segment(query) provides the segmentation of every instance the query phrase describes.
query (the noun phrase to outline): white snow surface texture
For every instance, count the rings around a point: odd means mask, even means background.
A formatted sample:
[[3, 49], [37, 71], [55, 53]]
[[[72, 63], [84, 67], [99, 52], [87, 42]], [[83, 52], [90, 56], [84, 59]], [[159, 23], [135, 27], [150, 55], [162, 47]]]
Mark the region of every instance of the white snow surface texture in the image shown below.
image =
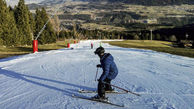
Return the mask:
[[[97, 71], [96, 65], [100, 63], [98, 56], [94, 54], [94, 50], [100, 45], [100, 41], [87, 40], [89, 41], [81, 41], [80, 43], [71, 45], [74, 49], [63, 48], [64, 49], [41, 52], [26, 55], [18, 56], [2, 59], [0, 59], [0, 109], [119, 109], [119, 107], [92, 101], [85, 100], [72, 97], [72, 94], [90, 97], [95, 95], [95, 93], [79, 93], [78, 89], [92, 90], [96, 90], [98, 84], [95, 80], [96, 71]], [[127, 48], [116, 47], [105, 43], [101, 43], [107, 53], [111, 53], [113, 56], [118, 68], [119, 72], [118, 76], [112, 82], [112, 84], [137, 93], [142, 95], [140, 97], [129, 93], [127, 94], [106, 94], [111, 102], [125, 105], [124, 109], [194, 109], [194, 59], [186, 57], [178, 56], [165, 53], [156, 52], [151, 50], [146, 50]], [[102, 69], [98, 69], [98, 79], [102, 73]], [[90, 48], [91, 41], [94, 45], [94, 49]], [[115, 90], [122, 91], [119, 89], [115, 88]]]

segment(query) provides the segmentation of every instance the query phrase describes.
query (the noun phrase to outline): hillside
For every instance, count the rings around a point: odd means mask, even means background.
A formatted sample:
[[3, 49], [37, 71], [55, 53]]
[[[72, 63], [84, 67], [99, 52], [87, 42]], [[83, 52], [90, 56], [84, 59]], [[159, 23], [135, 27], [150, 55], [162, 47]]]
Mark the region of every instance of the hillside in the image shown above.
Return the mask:
[[[26, 4], [30, 4], [34, 3], [39, 4], [48, 5], [59, 4], [63, 3], [67, 1], [77, 1], [92, 2], [106, 2], [113, 3], [118, 2], [130, 4], [141, 5], [157, 5], [155, 6], [164, 5], [175, 5], [188, 4], [192, 5], [190, 4], [194, 4], [194, 1], [192, 0], [25, 0]], [[20, 0], [6, 0], [7, 4], [13, 6], [15, 6], [18, 2]]]
[[188, 4], [194, 4], [194, 1], [192, 0], [84, 0], [82, 1], [87, 1], [100, 2], [104, 1], [111, 2], [121, 2], [131, 4], [135, 4], [138, 5], [136, 4], [141, 5], [173, 5]]

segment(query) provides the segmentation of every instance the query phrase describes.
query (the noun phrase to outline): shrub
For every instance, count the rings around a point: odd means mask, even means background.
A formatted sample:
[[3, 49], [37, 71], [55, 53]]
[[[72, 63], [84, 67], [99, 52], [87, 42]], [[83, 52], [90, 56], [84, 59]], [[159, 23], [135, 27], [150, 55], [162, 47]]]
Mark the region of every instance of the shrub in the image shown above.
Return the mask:
[[177, 40], [176, 36], [175, 35], [171, 35], [169, 38], [169, 41], [176, 42]]

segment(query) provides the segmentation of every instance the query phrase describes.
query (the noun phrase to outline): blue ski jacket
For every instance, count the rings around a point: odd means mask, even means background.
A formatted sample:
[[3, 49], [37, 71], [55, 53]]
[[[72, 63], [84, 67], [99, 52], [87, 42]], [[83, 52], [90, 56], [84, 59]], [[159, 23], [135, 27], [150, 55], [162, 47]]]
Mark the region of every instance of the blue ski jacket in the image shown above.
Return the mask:
[[107, 78], [111, 80], [112, 80], [113, 78], [114, 80], [118, 73], [118, 70], [116, 64], [115, 64], [113, 56], [109, 53], [105, 53], [104, 56], [100, 59], [102, 70], [103, 68], [103, 72], [99, 80], [102, 81], [103, 81]]

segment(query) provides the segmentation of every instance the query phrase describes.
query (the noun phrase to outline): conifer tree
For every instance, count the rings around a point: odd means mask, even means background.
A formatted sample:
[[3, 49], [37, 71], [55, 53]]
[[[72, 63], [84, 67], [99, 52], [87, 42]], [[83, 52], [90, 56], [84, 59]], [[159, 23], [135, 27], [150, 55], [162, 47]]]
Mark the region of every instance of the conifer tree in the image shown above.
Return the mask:
[[[3, 33], [2, 24], [1, 23], [3, 22], [0, 22], [0, 45], [3, 45], [2, 34]], [[1, 16], [1, 12], [0, 14]], [[2, 0], [0, 0], [0, 1], [1, 1]], [[0, 6], [1, 6], [1, 5], [0, 4]]]
[[[50, 24], [50, 20], [46, 26], [45, 31], [45, 35], [46, 43], [51, 43], [56, 42], [56, 34], [51, 23]], [[49, 20], [49, 18], [46, 12], [45, 8], [42, 8], [41, 14], [42, 12], [42, 17], [45, 23]]]
[[15, 23], [14, 16], [12, 11], [10, 11], [10, 8], [8, 8], [5, 1], [4, 0], [0, 0], [0, 44], [6, 45], [8, 46], [12, 45], [16, 45], [17, 43], [18, 31]]
[[53, 27], [53, 28], [55, 31], [56, 32], [57, 36], [59, 36], [60, 30], [60, 21], [57, 15], [55, 15], [50, 21]]
[[[40, 31], [43, 27], [44, 26], [44, 23], [41, 17], [41, 11], [39, 9], [36, 9], [36, 14], [35, 14], [35, 33], [34, 33], [35, 39], [39, 33]], [[42, 34], [41, 33], [39, 37], [38, 40], [40, 44], [43, 44], [44, 41], [41, 38], [45, 36], [43, 36], [44, 34], [43, 33]], [[44, 32], [44, 31], [43, 31]]]
[[[28, 15], [29, 13], [29, 21], [31, 32], [32, 40], [34, 40], [35, 26], [35, 20], [31, 12], [29, 11]], [[29, 10], [29, 9], [28, 8], [28, 10]]]
[[36, 12], [35, 23], [36, 21], [36, 31], [35, 33], [37, 38], [37, 35], [39, 32], [44, 26], [45, 25], [46, 27], [43, 31], [38, 39], [38, 41], [42, 44], [51, 43], [56, 42], [56, 35], [52, 25], [51, 24], [49, 20], [49, 18], [47, 14], [45, 9], [43, 7], [41, 11], [37, 9]]
[[33, 31], [31, 29], [29, 22], [30, 22], [29, 19], [29, 11], [26, 5], [25, 4], [24, 0], [19, 0], [18, 5], [16, 8], [15, 12], [15, 16], [17, 27], [19, 31], [20, 35], [20, 41], [22, 45], [27, 44], [31, 44], [32, 42], [31, 43], [32, 39], [32, 33]]

